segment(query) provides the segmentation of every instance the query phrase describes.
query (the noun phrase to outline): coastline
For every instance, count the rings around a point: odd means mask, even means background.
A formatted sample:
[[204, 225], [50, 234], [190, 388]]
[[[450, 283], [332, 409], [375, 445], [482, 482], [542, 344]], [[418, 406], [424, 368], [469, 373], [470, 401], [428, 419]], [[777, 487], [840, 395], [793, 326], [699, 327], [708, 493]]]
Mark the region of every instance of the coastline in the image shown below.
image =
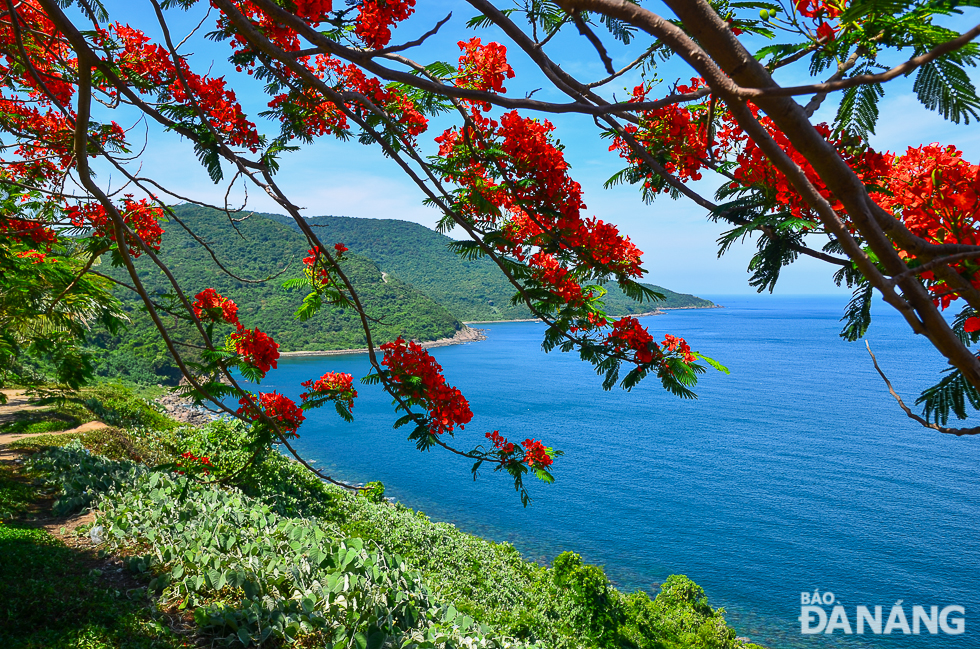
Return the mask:
[[[485, 330], [472, 327], [471, 325], [488, 325], [504, 323], [531, 322], [542, 322], [537, 318], [522, 319], [467, 321], [462, 322], [464, 328], [460, 330], [451, 338], [444, 338], [420, 343], [423, 348], [431, 348], [482, 341], [487, 339]], [[342, 355], [363, 354], [368, 352], [368, 348], [353, 348], [351, 349], [280, 352], [280, 357], [285, 358], [314, 357]], [[679, 307], [659, 307], [652, 311], [640, 313], [607, 316], [616, 319], [628, 316], [641, 317], [665, 315], [668, 310], [725, 308], [721, 305], [715, 305], [708, 307], [693, 306]]]
[[[513, 323], [518, 322], [541, 322], [540, 318], [529, 318], [525, 319], [514, 319], [504, 320], [482, 321], [467, 321], [463, 322], [464, 325], [485, 324]], [[620, 318], [628, 316], [637, 317], [641, 317], [661, 315], [665, 315], [662, 308], [655, 309], [657, 310], [640, 313], [606, 316], [609, 318]], [[713, 307], [678, 307], [681, 308], [715, 308]]]
[[[432, 348], [481, 341], [487, 338], [484, 330], [470, 327], [467, 322], [462, 324], [466, 325], [452, 337], [419, 343], [424, 348]], [[364, 354], [368, 352], [368, 348], [353, 348], [355, 349], [280, 352], [280, 358], [313, 357], [358, 354]]]

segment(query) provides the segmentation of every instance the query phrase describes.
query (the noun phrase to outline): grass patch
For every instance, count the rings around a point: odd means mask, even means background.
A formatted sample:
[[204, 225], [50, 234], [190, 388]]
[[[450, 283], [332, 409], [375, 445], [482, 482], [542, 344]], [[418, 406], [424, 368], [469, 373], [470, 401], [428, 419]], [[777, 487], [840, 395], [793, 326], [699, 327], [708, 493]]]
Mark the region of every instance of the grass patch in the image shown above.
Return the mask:
[[43, 530], [21, 526], [0, 524], [0, 626], [0, 639], [5, 645], [27, 649], [120, 649], [165, 648], [185, 646], [182, 638], [174, 635], [147, 607], [145, 589], [122, 591], [104, 584], [90, 562]]
[[0, 424], [0, 433], [7, 434], [29, 434], [46, 433], [67, 430], [81, 425], [82, 420], [74, 414], [52, 410], [38, 412], [32, 411], [24, 413], [16, 420]]
[[157, 434], [150, 430], [128, 431], [111, 427], [82, 433], [42, 435], [16, 440], [10, 443], [10, 448], [28, 453], [37, 453], [48, 449], [68, 446], [77, 440], [87, 449], [93, 453], [114, 460], [127, 460], [152, 466], [165, 463], [174, 458], [158, 443]]
[[9, 520], [24, 514], [29, 510], [35, 496], [35, 489], [16, 477], [13, 467], [0, 464], [0, 521]]

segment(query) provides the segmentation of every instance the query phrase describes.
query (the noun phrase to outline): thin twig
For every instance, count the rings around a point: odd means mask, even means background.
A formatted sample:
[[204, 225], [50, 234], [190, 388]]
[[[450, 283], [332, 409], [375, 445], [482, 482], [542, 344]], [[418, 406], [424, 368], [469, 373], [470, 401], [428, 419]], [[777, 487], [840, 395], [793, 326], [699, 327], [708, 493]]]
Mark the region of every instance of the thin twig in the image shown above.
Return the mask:
[[945, 434], [950, 434], [958, 436], [973, 435], [980, 434], [980, 427], [968, 428], [946, 428], [929, 422], [911, 411], [894, 389], [891, 383], [879, 366], [867, 340], [866, 344], [868, 351], [871, 356], [875, 369], [884, 381], [890, 393], [895, 399], [907, 416], [919, 423], [923, 426]]

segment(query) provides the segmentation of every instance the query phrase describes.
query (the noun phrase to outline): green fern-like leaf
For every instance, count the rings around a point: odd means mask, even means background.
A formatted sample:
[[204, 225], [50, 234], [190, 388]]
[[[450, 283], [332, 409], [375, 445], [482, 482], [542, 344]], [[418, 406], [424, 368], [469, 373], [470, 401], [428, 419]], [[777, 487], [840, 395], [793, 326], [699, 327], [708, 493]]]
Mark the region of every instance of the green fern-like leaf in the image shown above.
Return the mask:
[[968, 125], [971, 117], [975, 120], [980, 119], [980, 100], [977, 96], [976, 90], [967, 73], [959, 63], [947, 56], [939, 58], [921, 67], [914, 84], [913, 89], [921, 103], [928, 109], [936, 111], [946, 119], [956, 123], [963, 122]]
[[871, 322], [871, 316], [870, 311], [872, 302], [873, 288], [871, 284], [866, 281], [855, 290], [852, 298], [845, 309], [845, 313], [841, 320], [847, 322], [840, 333], [841, 337], [850, 342], [855, 341], [864, 336]]
[[950, 368], [947, 375], [937, 384], [923, 391], [916, 401], [916, 405], [923, 404], [923, 417], [942, 426], [946, 426], [951, 412], [961, 419], [967, 419], [966, 405], [968, 402], [974, 410], [980, 410], [980, 394], [975, 387], [965, 380], [960, 369]]
[[873, 134], [879, 117], [878, 102], [884, 95], [884, 90], [880, 84], [868, 84], [847, 89], [843, 94], [835, 121], [835, 130], [838, 134], [844, 132], [855, 134], [866, 140]]

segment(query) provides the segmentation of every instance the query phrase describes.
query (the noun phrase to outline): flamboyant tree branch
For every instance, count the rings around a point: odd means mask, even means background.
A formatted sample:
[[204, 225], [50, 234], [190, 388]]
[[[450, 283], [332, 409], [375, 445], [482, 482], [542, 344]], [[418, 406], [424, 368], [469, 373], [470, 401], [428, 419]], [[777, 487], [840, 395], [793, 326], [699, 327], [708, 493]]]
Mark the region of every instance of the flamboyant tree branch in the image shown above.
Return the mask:
[[[940, 314], [924, 287], [916, 278], [907, 276], [899, 284], [903, 295], [897, 295], [889, 281], [861, 248], [826, 200], [819, 194], [799, 168], [773, 140], [748, 109], [739, 93], [742, 88], [768, 90], [778, 87], [765, 68], [737, 40], [724, 20], [703, 0], [666, 0], [666, 4], [678, 15], [691, 35], [647, 9], [622, 0], [559, 0], [558, 4], [568, 11], [579, 9], [594, 11], [628, 22], [664, 41], [697, 71], [726, 103], [739, 126], [751, 137], [820, 217], [824, 224], [886, 301], [901, 312], [913, 330], [928, 337], [938, 350], [960, 369], [971, 384], [980, 388], [980, 362], [959, 339]], [[911, 252], [935, 252], [937, 248], [914, 236], [896, 219], [874, 204], [861, 181], [827, 141], [813, 128], [802, 107], [789, 97], [759, 94], [752, 97], [787, 137], [798, 152], [806, 158], [844, 207], [855, 226], [889, 275], [898, 276], [908, 269], [881, 226], [881, 220], [890, 219], [888, 230], [898, 243]]]

